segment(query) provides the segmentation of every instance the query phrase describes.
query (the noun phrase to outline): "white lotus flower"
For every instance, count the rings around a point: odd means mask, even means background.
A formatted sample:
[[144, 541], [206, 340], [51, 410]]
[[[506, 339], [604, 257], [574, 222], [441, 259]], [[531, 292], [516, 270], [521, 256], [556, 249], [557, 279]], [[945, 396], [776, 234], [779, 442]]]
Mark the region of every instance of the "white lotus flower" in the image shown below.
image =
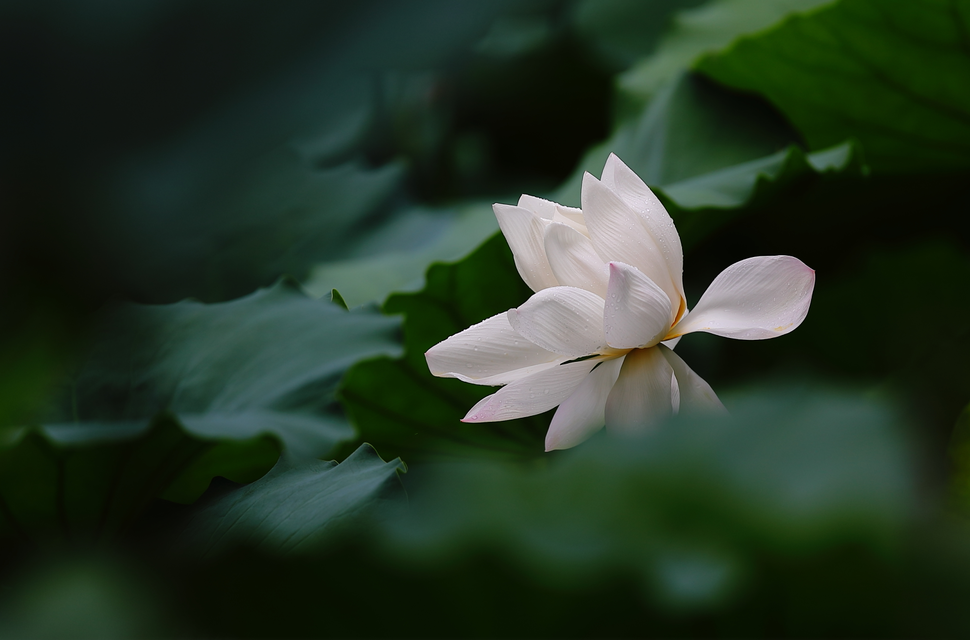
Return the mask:
[[516, 206], [494, 204], [495, 215], [512, 251], [519, 274], [536, 293], [520, 307], [492, 317], [441, 342], [425, 354], [430, 370], [436, 376], [457, 378], [473, 384], [506, 386], [474, 405], [462, 421], [475, 423], [506, 420], [538, 414], [558, 406], [546, 437], [546, 450], [573, 447], [604, 426], [612, 430], [637, 430], [677, 411], [725, 411], [714, 391], [671, 350], [681, 335], [697, 331], [744, 340], [774, 338], [794, 330], [806, 318], [814, 286], [814, 271], [792, 256], [751, 257], [726, 268], [714, 281], [689, 313], [682, 286], [683, 254], [680, 238], [668, 213], [643, 181], [614, 155], [609, 156], [600, 181], [587, 172], [583, 178], [581, 211], [524, 194]]

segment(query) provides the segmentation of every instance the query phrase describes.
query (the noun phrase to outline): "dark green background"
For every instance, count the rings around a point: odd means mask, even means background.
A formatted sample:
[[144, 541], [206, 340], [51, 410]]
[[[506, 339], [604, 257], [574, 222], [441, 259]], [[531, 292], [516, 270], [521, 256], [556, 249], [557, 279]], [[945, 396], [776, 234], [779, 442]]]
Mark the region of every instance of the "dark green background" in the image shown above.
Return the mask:
[[[970, 473], [970, 210], [970, 4], [965, 0], [531, 0], [527, 2], [123, 2], [14, 1], [0, 5], [0, 118], [0, 295], [0, 634], [15, 637], [450, 637], [965, 636], [970, 564], [966, 512]], [[676, 419], [629, 441], [601, 434], [574, 450], [544, 454], [541, 446], [550, 415], [482, 426], [457, 422], [489, 389], [431, 377], [422, 354], [438, 341], [529, 297], [488, 208], [525, 192], [577, 206], [583, 170], [597, 174], [614, 151], [660, 195], [682, 234], [689, 305], [724, 267], [749, 256], [790, 254], [816, 269], [817, 282], [810, 313], [798, 331], [757, 343], [690, 334], [677, 351], [720, 395], [732, 416], [722, 422]]]

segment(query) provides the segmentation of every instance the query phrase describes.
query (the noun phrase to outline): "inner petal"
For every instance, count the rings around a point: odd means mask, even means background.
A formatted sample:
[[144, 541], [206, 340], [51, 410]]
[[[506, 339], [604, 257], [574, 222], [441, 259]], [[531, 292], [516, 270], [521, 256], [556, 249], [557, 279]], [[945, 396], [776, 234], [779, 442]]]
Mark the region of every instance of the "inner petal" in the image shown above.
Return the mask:
[[676, 313], [682, 294], [675, 285], [662, 249], [643, 225], [638, 214], [614, 192], [588, 173], [584, 177], [582, 192], [584, 218], [595, 250], [605, 262], [618, 261], [634, 266], [658, 285], [667, 295]]
[[669, 330], [670, 322], [670, 300], [666, 293], [649, 278], [634, 267], [620, 262], [611, 262], [609, 266], [610, 276], [604, 313], [604, 330], [607, 342], [613, 348], [626, 349], [651, 347], [660, 342]]
[[[638, 214], [640, 221], [661, 249], [674, 287], [680, 297], [684, 297], [682, 276], [683, 272], [683, 251], [680, 238], [672, 219], [661, 202], [641, 178], [615, 155], [611, 154], [604, 167], [601, 181], [613, 191]], [[678, 312], [676, 299], [672, 298], [674, 312]]]
[[558, 284], [546, 258], [543, 246], [543, 237], [544, 227], [548, 222], [533, 212], [521, 207], [499, 204], [493, 204], [493, 210], [502, 232], [506, 239], [512, 252], [517, 270], [525, 283], [535, 292]]
[[544, 241], [545, 251], [554, 275], [560, 284], [581, 288], [594, 293], [601, 297], [606, 297], [609, 272], [607, 265], [599, 258], [588, 238], [569, 226], [553, 222], [546, 227]]

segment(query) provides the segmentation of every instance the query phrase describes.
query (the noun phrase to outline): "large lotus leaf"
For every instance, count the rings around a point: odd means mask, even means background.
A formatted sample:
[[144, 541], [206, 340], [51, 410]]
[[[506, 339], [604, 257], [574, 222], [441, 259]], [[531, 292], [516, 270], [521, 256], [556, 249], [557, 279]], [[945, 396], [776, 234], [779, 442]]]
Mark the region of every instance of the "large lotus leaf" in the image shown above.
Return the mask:
[[453, 261], [465, 256], [499, 229], [490, 205], [483, 203], [473, 203], [451, 209], [439, 210], [411, 209], [401, 213], [385, 225], [357, 243], [343, 260], [317, 264], [303, 285], [309, 294], [321, 298], [334, 289], [340, 290], [348, 306], [355, 307], [370, 301], [383, 301], [392, 292], [413, 291], [420, 290], [424, 284], [424, 274], [430, 262]]
[[485, 424], [464, 424], [459, 421], [478, 400], [498, 389], [466, 384], [454, 379], [434, 378], [428, 370], [424, 353], [438, 342], [484, 319], [517, 306], [526, 300], [531, 292], [518, 275], [504, 236], [496, 234], [465, 259], [453, 264], [434, 264], [427, 272], [425, 288], [419, 292], [392, 295], [384, 305], [385, 313], [404, 313], [405, 356], [398, 359], [385, 357], [359, 363], [350, 368], [344, 378], [339, 395], [358, 431], [359, 439], [371, 443], [384, 455], [399, 456], [411, 463], [422, 460], [473, 456], [520, 458], [541, 455], [549, 415], [510, 421]]
[[637, 59], [653, 52], [661, 38], [670, 25], [670, 16], [678, 11], [701, 4], [704, 0], [662, 0], [651, 2], [642, 2], [638, 0], [581, 0], [572, 7], [571, 16], [572, 22], [585, 44], [592, 47], [605, 61], [620, 69], [626, 68]]
[[[840, 197], [845, 191], [860, 192], [871, 188], [864, 179], [869, 172], [859, 145], [853, 142], [846, 142], [829, 149], [808, 153], [793, 145], [771, 154], [662, 186], [650, 185], [676, 222], [686, 252], [735, 218], [754, 210], [783, 206], [790, 210], [792, 200], [800, 204], [809, 200]], [[624, 136], [622, 128], [613, 140], [590, 151], [580, 168], [598, 176], [610, 152], [615, 153], [635, 171], [641, 166], [649, 166], [651, 159], [639, 154], [637, 148], [626, 143], [635, 136]], [[558, 192], [557, 199], [566, 204], [579, 202], [581, 181], [580, 172]]]
[[126, 532], [149, 504], [161, 495], [189, 501], [202, 493], [215, 474], [245, 483], [260, 477], [279, 458], [279, 444], [266, 435], [207, 438], [189, 433], [170, 415], [160, 415], [149, 424], [145, 421], [70, 424], [27, 428], [4, 428], [0, 434], [0, 538], [7, 539], [85, 542], [113, 538]]
[[833, 0], [714, 0], [696, 8], [683, 11], [674, 16], [672, 28], [667, 31], [654, 52], [619, 77], [618, 86], [623, 95], [628, 96], [638, 103], [646, 102], [656, 94], [666, 82], [691, 65], [699, 56], [725, 47], [738, 37], [767, 29], [792, 13], [808, 11]]
[[802, 134], [811, 149], [821, 149], [853, 136], [862, 143], [873, 170], [890, 173], [943, 170], [965, 170], [970, 168], [970, 83], [963, 80], [970, 76], [970, 3], [966, 0], [931, 0], [915, 3], [904, 0], [861, 0], [837, 3], [803, 16], [795, 16], [770, 31], [741, 39], [725, 51], [700, 60], [698, 70], [735, 89], [759, 93], [776, 105]]
[[577, 169], [556, 192], [556, 200], [578, 207], [583, 172], [589, 172], [599, 177], [608, 154], [615, 153], [650, 186], [664, 186], [771, 155], [798, 141], [798, 135], [762, 100], [727, 91], [706, 79], [686, 73], [679, 73], [664, 85], [652, 101], [621, 122], [610, 138], [587, 152]]
[[7, 429], [4, 436], [0, 503], [7, 514], [5, 534], [19, 529], [24, 536], [47, 535], [95, 536], [123, 531], [152, 499], [160, 497], [189, 503], [203, 493], [214, 475], [252, 482], [272, 466], [281, 446], [293, 457], [307, 459], [323, 456], [354, 433], [334, 405], [334, 390], [346, 368], [361, 358], [398, 353], [398, 321], [365, 308], [349, 312], [332, 303], [312, 300], [285, 282], [236, 301], [210, 305], [189, 301], [166, 306], [120, 305], [104, 314], [90, 353], [40, 427]]
[[192, 554], [212, 555], [240, 546], [283, 555], [304, 554], [312, 551], [333, 535], [335, 531], [381, 502], [400, 500], [405, 496], [397, 473], [406, 469], [399, 458], [385, 463], [373, 448], [365, 444], [339, 464], [333, 461], [297, 461], [286, 455], [282, 456], [276, 466], [260, 480], [199, 503], [192, 511], [175, 543]]
[[[795, 145], [767, 156], [678, 182], [665, 187], [652, 187], [675, 222], [685, 253], [689, 255], [701, 244], [713, 242], [717, 231], [734, 224], [745, 225], [751, 214], [772, 217], [779, 211], [784, 211], [791, 217], [796, 210], [807, 216], [787, 228], [809, 225], [820, 208], [842, 210], [854, 229], [865, 222], [875, 203], [885, 201], [885, 196], [873, 197], [880, 187], [866, 179], [869, 172], [859, 145], [851, 141], [825, 150], [807, 153]], [[610, 152], [606, 145], [591, 151], [590, 157], [595, 155], [601, 168]], [[780, 251], [781, 244], [761, 243], [755, 250], [770, 253]], [[730, 258], [736, 260], [748, 257], [732, 251]], [[761, 219], [750, 222], [757, 227], [764, 224]], [[576, 193], [575, 198], [579, 199], [579, 189], [565, 188]], [[633, 165], [640, 158], [633, 154]], [[867, 204], [858, 206], [860, 198]], [[568, 194], [563, 201], [571, 201]]]
[[694, 76], [681, 74], [666, 85], [637, 118], [620, 126], [609, 140], [589, 151], [574, 174], [553, 194], [553, 199], [571, 206], [579, 205], [583, 172], [599, 176], [609, 154], [614, 152], [658, 193], [677, 223], [686, 251], [742, 212], [784, 204], [790, 208], [790, 200], [804, 201], [808, 195], [837, 191], [844, 183], [857, 190], [866, 184], [857, 180], [868, 173], [861, 149], [851, 141], [809, 154], [796, 145], [797, 137], [766, 104], [749, 97], [735, 95]]
[[313, 300], [285, 282], [237, 301], [208, 305], [190, 301], [164, 306], [120, 305], [104, 314], [89, 355], [39, 428], [13, 428], [5, 432], [0, 497], [8, 516], [5, 531], [19, 530], [29, 537], [49, 531], [86, 537], [123, 530], [150, 500], [159, 497], [189, 503], [203, 493], [214, 475], [250, 482], [267, 471], [278, 457], [280, 445], [295, 458], [310, 459], [325, 455], [354, 433], [335, 406], [334, 389], [348, 366], [362, 358], [398, 353], [398, 321], [365, 308], [349, 312], [332, 303]]
[[795, 145], [772, 155], [659, 188], [657, 192], [676, 222], [685, 250], [689, 251], [699, 242], [711, 237], [715, 231], [749, 211], [792, 207], [792, 199], [799, 204], [827, 198], [838, 198], [847, 190], [861, 192], [868, 188], [866, 181], [860, 179], [868, 175], [868, 167], [864, 164], [862, 152], [856, 143], [848, 142], [832, 148], [807, 154]]
[[43, 423], [53, 425], [147, 422], [164, 410], [174, 413], [190, 433], [209, 438], [249, 438], [262, 433], [274, 434], [295, 456], [321, 457], [348, 434], [342, 418], [328, 411], [338, 381], [349, 366], [362, 358], [397, 352], [397, 321], [365, 308], [349, 312], [336, 305], [311, 299], [285, 282], [235, 301], [208, 305], [191, 301], [157, 306], [123, 304], [106, 313], [90, 354], [65, 392], [63, 399]]

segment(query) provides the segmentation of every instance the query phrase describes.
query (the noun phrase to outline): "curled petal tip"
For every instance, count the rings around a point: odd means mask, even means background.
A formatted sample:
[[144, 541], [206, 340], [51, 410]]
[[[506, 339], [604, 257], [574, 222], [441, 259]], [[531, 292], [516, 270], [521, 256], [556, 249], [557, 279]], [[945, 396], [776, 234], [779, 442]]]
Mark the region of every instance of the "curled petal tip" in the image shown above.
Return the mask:
[[552, 434], [548, 432], [544, 442], [544, 448], [545, 452], [550, 452], [556, 448], [556, 442], [554, 438], [550, 437]]
[[547, 435], [547, 439], [544, 442], [544, 451], [547, 453], [556, 450], [565, 448], [561, 446], [562, 442], [562, 438], [557, 435], [556, 437], [550, 438]]
[[459, 422], [466, 423], [476, 423], [480, 422], [487, 421], [488, 415], [484, 412], [479, 409], [474, 414], [470, 413], [465, 415]]

